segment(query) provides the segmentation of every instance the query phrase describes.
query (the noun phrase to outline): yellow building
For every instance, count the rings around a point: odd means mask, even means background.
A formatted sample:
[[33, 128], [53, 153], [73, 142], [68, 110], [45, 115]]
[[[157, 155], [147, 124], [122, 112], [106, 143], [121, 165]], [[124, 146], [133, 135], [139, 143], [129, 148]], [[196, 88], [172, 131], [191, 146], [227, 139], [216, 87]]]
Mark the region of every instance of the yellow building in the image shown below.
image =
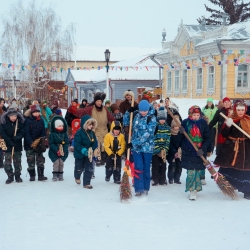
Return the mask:
[[229, 25], [207, 25], [203, 24], [199, 25], [188, 25], [180, 24], [176, 38], [170, 42], [165, 41], [165, 37], [163, 35], [162, 47], [162, 51], [155, 56], [164, 66], [163, 75], [163, 97], [188, 98], [205, 98], [212, 97], [218, 100], [226, 96], [233, 98], [242, 98], [246, 99], [250, 98], [250, 21]]

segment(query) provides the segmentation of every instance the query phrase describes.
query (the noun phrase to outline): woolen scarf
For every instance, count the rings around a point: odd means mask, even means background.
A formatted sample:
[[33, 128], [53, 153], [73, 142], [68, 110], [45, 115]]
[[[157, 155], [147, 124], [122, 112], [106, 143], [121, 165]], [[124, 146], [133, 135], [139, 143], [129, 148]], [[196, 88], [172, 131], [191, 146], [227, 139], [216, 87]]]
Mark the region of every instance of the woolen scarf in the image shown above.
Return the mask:
[[238, 122], [239, 120], [241, 128], [250, 135], [250, 116], [246, 115], [246, 114], [242, 117], [241, 118], [237, 115], [236, 111], [234, 111], [232, 116], [230, 117], [233, 119], [234, 123]]

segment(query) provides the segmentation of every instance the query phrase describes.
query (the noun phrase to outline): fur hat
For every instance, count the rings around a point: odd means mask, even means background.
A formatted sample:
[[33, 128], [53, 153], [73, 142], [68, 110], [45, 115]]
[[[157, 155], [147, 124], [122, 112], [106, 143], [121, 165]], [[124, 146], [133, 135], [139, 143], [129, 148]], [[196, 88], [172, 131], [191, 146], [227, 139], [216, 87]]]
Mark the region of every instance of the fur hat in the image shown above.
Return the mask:
[[158, 122], [160, 120], [166, 120], [167, 118], [167, 113], [164, 107], [160, 107], [157, 111], [157, 118]]
[[145, 100], [141, 100], [138, 106], [139, 107], [139, 111], [149, 111], [150, 106], [149, 102]]
[[97, 92], [94, 97], [94, 102], [97, 102], [95, 101], [101, 100], [103, 102], [106, 97], [106, 94], [102, 92]]
[[64, 126], [64, 124], [61, 119], [56, 119], [54, 123], [55, 124], [55, 128], [57, 128], [62, 125]]
[[110, 106], [111, 108], [111, 112], [113, 113], [116, 111], [114, 110], [119, 110], [119, 106], [115, 103]]
[[40, 110], [38, 106], [36, 105], [32, 105], [30, 109], [31, 109], [31, 114], [35, 112], [40, 112]]
[[7, 113], [8, 117], [12, 116], [13, 115], [17, 116], [17, 110], [13, 108], [9, 108], [8, 112]]
[[16, 102], [13, 102], [9, 107], [9, 109], [18, 109], [18, 104], [17, 106]]
[[[171, 123], [171, 128], [175, 128], [173, 127], [178, 126], [174, 119], [173, 119]], [[179, 125], [181, 123], [179, 119], [180, 118], [175, 116], [177, 121], [178, 121]]]
[[134, 97], [134, 93], [129, 89], [130, 90], [125, 91], [123, 95], [124, 95], [124, 99], [127, 95], [131, 95], [129, 96]]

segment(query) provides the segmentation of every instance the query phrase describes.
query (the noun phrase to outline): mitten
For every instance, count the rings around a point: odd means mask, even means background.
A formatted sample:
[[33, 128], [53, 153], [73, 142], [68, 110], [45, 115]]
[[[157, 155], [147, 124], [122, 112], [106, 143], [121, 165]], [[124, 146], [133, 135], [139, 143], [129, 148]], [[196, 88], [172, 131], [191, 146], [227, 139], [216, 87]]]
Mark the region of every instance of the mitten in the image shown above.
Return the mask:
[[233, 123], [233, 119], [232, 118], [228, 118], [225, 122], [227, 126], [227, 127], [231, 127]]
[[130, 107], [127, 111], [130, 113], [135, 111], [139, 108], [135, 107]]
[[88, 150], [86, 148], [82, 148], [81, 153], [84, 155], [88, 155]]
[[60, 150], [58, 150], [57, 153], [58, 156], [61, 156]]
[[199, 149], [197, 152], [198, 157], [199, 156], [203, 156], [204, 152], [202, 149]]
[[127, 144], [127, 148], [132, 148], [133, 146], [131, 142]]

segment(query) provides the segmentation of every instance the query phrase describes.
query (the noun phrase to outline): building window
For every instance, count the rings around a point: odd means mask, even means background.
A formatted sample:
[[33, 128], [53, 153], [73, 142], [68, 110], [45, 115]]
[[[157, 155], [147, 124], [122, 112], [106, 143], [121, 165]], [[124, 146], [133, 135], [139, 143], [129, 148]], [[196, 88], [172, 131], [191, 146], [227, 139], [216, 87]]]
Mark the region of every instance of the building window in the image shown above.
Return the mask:
[[197, 90], [202, 90], [202, 68], [198, 68], [197, 71], [197, 87], [196, 85]]
[[178, 70], [176, 71], [175, 72], [175, 86], [174, 90], [177, 91], [181, 90], [180, 89], [180, 71]]
[[186, 91], [187, 89], [187, 79], [188, 81], [187, 76], [187, 70], [183, 70], [182, 75], [182, 90]]
[[208, 69], [208, 89], [213, 89], [214, 87], [214, 66], [210, 66]]
[[172, 72], [168, 72], [167, 80], [168, 78], [167, 87], [167, 92], [171, 92], [172, 86]]
[[240, 88], [244, 88], [248, 87], [248, 65], [243, 64], [238, 66], [238, 72], [237, 87]]

